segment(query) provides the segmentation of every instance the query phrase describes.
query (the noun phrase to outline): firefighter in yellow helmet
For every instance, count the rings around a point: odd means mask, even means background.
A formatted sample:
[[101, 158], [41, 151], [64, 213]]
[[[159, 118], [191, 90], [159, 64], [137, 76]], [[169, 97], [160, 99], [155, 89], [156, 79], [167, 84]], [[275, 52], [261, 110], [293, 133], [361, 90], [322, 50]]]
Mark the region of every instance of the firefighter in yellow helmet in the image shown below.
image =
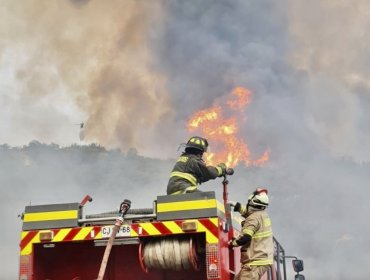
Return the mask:
[[178, 159], [170, 175], [170, 178], [167, 187], [167, 194], [181, 194], [199, 191], [197, 185], [212, 179], [225, 175], [226, 170], [226, 166], [223, 162], [215, 166], [207, 166], [202, 158], [204, 152], [206, 152], [208, 147], [208, 141], [204, 138], [197, 136], [192, 136], [185, 145], [185, 150]]
[[273, 241], [273, 236], [270, 218], [265, 210], [269, 206], [268, 189], [258, 188], [248, 197], [248, 202], [246, 206], [241, 205], [239, 202], [230, 204], [234, 207], [234, 211], [240, 212], [242, 216], [246, 218], [242, 227], [242, 234], [237, 238], [229, 242], [230, 246], [235, 247], [241, 246], [241, 271], [235, 276], [234, 280], [259, 280], [270, 268], [273, 263], [273, 254], [274, 250]]

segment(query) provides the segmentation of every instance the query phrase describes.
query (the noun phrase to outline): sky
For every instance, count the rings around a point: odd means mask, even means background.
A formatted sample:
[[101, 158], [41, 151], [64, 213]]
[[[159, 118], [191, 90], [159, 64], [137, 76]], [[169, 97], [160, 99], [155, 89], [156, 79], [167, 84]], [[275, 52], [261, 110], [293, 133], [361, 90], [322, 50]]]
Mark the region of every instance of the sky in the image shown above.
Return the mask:
[[[0, 27], [0, 144], [6, 143], [11, 146], [23, 146], [34, 140], [66, 146], [76, 143], [85, 144], [96, 142], [110, 149], [120, 148], [124, 152], [135, 146], [141, 156], [164, 159], [175, 157], [177, 146], [188, 138], [186, 122], [193, 113], [216, 104], [238, 86], [249, 88], [253, 100], [246, 110], [240, 136], [247, 140], [252, 152], [259, 155], [268, 147], [271, 152], [270, 164], [263, 169], [243, 170], [237, 183], [248, 177], [248, 186], [255, 184], [270, 184], [277, 194], [271, 210], [279, 221], [285, 217], [312, 214], [302, 220], [302, 225], [283, 239], [293, 249], [293, 240], [300, 245], [295, 253], [306, 257], [307, 276], [317, 279], [365, 279], [366, 272], [361, 266], [366, 255], [357, 255], [358, 261], [350, 260], [351, 272], [337, 272], [349, 260], [339, 257], [349, 251], [353, 254], [369, 240], [357, 232], [368, 232], [370, 227], [364, 224], [368, 210], [365, 198], [369, 195], [367, 170], [370, 159], [370, 116], [367, 111], [370, 105], [369, 78], [370, 3], [364, 0], [354, 1], [241, 0], [231, 1], [174, 1], [113, 0], [108, 3], [94, 0], [54, 1], [31, 0], [27, 2], [4, 0], [0, 8], [0, 15], [4, 23]], [[329, 268], [316, 271], [316, 267], [332, 257], [328, 252], [337, 257], [330, 260]], [[299, 208], [295, 215], [289, 213], [291, 204]], [[283, 222], [280, 231], [286, 233], [289, 224]], [[321, 254], [309, 252], [313, 243]], [[304, 235], [305, 223], [309, 223], [309, 230]], [[83, 132], [77, 125], [84, 121]], [[249, 190], [238, 189], [246, 196]], [[330, 250], [323, 250], [330, 243]]]

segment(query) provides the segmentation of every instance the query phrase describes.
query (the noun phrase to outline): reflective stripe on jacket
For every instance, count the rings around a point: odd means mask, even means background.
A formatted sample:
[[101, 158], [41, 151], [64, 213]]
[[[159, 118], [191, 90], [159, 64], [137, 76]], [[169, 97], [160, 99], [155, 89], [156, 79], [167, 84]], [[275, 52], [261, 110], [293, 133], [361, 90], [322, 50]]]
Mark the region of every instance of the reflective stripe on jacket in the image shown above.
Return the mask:
[[260, 210], [252, 213], [247, 217], [243, 226], [242, 231], [243, 234], [247, 234], [252, 237], [250, 244], [242, 245], [241, 252], [241, 263], [245, 264], [261, 266], [262, 265], [269, 265], [273, 264], [273, 254], [274, 250], [273, 241], [273, 235], [270, 218], [265, 210]]
[[197, 185], [212, 179], [216, 178], [222, 174], [222, 169], [219, 167], [207, 166], [200, 156], [184, 153], [179, 157], [170, 175], [170, 178], [167, 187], [167, 194], [179, 194], [187, 192], [192, 192], [197, 190]]

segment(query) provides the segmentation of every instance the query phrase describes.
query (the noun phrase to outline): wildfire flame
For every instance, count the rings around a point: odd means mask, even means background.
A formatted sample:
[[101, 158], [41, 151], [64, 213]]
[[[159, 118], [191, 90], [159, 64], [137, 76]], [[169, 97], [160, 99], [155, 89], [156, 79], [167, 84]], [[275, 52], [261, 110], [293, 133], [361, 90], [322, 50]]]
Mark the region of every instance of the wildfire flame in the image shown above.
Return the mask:
[[[248, 166], [263, 166], [269, 159], [270, 150], [266, 150], [258, 159], [252, 159], [250, 151], [246, 142], [242, 139], [238, 137], [238, 121], [237, 114], [234, 116], [226, 118], [224, 116], [225, 109], [219, 105], [214, 106], [194, 113], [188, 121], [187, 126], [189, 132], [200, 132], [202, 136], [208, 139], [211, 144], [213, 152], [205, 153], [205, 160], [207, 164], [214, 165], [223, 161], [228, 167], [233, 167], [240, 163], [243, 163]], [[230, 99], [226, 103], [230, 111], [241, 112], [251, 103], [251, 93], [248, 89], [241, 87], [236, 87], [231, 93]]]

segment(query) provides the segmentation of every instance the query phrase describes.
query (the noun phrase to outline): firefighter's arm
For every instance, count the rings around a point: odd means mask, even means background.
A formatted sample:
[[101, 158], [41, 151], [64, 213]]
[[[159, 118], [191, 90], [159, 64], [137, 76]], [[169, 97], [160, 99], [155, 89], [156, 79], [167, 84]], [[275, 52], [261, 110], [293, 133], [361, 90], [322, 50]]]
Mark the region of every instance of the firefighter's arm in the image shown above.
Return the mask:
[[237, 238], [232, 240], [230, 245], [234, 247], [241, 246], [243, 246], [247, 244], [251, 241], [252, 237], [255, 233], [257, 230], [259, 226], [259, 222], [257, 218], [253, 215], [251, 215], [245, 220], [244, 225], [242, 229], [242, 235], [241, 235]]
[[234, 207], [234, 212], [238, 212], [243, 216], [245, 216], [246, 212], [246, 206], [241, 204], [240, 202], [233, 201], [229, 201], [228, 204], [233, 207]]
[[205, 182], [209, 180], [214, 179], [221, 176], [225, 175], [226, 169], [226, 165], [222, 163], [221, 163], [216, 166], [206, 166], [206, 164], [204, 162], [200, 161], [197, 165], [197, 170], [199, 174], [199, 178], [201, 179], [201, 182]]
[[233, 238], [229, 243], [230, 246], [233, 247], [243, 246], [250, 243], [251, 242], [252, 236], [248, 234], [245, 234], [241, 235], [237, 238]]
[[219, 163], [216, 167], [218, 175], [218, 177], [224, 176], [226, 174], [226, 170], [227, 168], [225, 164], [223, 163]]

